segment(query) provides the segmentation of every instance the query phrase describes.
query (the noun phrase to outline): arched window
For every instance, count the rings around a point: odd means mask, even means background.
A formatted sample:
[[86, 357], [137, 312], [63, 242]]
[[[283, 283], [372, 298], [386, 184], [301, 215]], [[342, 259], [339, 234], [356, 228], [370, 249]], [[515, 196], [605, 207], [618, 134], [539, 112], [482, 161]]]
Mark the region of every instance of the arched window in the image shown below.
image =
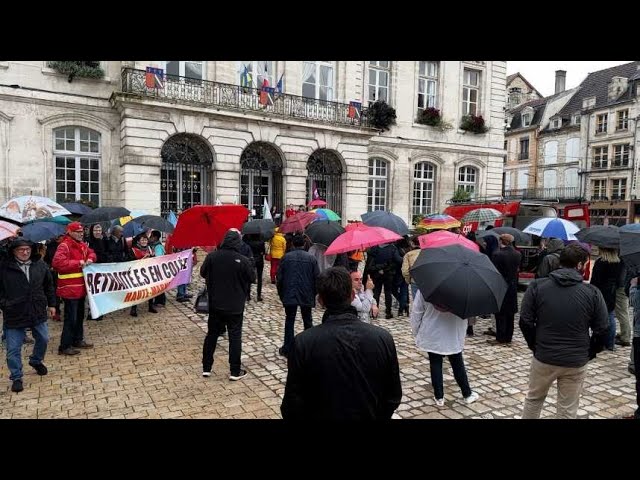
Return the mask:
[[211, 204], [211, 184], [210, 171], [213, 164], [213, 154], [207, 143], [198, 136], [187, 134], [178, 134], [169, 138], [164, 144], [161, 151], [162, 160], [161, 175], [161, 214], [166, 214], [171, 210], [175, 212], [180, 211], [195, 205]]
[[245, 148], [241, 156], [240, 203], [256, 214], [253, 218], [260, 219], [264, 217], [264, 200], [271, 208], [275, 205], [280, 213], [283, 209], [282, 198], [282, 160], [278, 151], [274, 146], [266, 142], [253, 142]]
[[458, 178], [457, 187], [458, 189], [462, 188], [466, 192], [470, 193], [472, 197], [476, 194], [477, 190], [478, 180], [478, 169], [474, 167], [468, 166], [464, 166], [459, 168], [458, 173]]
[[82, 199], [90, 201], [96, 205], [100, 205], [100, 184], [101, 146], [101, 134], [96, 131], [81, 127], [63, 127], [54, 130], [54, 153], [56, 185], [55, 189], [57, 202], [78, 200]]
[[308, 160], [307, 165], [308, 174], [307, 181], [307, 201], [314, 199], [314, 193], [317, 188], [318, 196], [327, 202], [327, 207], [342, 216], [342, 167], [340, 159], [336, 153], [327, 149], [318, 149], [311, 154]]
[[413, 215], [427, 214], [431, 214], [434, 210], [436, 166], [428, 162], [420, 162], [415, 164], [414, 168], [413, 183]]
[[388, 172], [388, 162], [380, 158], [369, 159], [369, 174], [367, 200], [367, 211], [369, 212], [377, 210], [386, 210], [388, 194], [387, 190]]

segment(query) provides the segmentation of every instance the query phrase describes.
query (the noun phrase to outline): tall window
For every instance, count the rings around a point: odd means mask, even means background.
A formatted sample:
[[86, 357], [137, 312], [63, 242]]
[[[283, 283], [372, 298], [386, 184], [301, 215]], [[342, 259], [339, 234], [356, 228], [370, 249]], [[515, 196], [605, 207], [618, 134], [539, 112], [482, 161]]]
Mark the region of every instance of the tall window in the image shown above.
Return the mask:
[[597, 115], [596, 120], [596, 133], [606, 133], [607, 131], [608, 118], [608, 114], [600, 114], [602, 115]]
[[592, 180], [592, 194], [595, 199], [604, 199], [606, 196], [606, 179], [599, 179], [597, 180]]
[[594, 155], [593, 159], [592, 168], [604, 169], [607, 168], [608, 160], [608, 145], [603, 147], [594, 147]]
[[524, 189], [528, 188], [528, 173], [527, 169], [519, 169], [517, 175], [517, 183], [516, 188], [519, 189]]
[[413, 215], [426, 214], [431, 214], [434, 209], [435, 184], [436, 168], [433, 164], [426, 162], [421, 162], [414, 165], [413, 208]]
[[424, 109], [430, 107], [437, 107], [438, 104], [437, 99], [438, 79], [439, 71], [439, 63], [434, 61], [419, 61], [418, 94], [418, 108]]
[[614, 154], [613, 167], [625, 167], [629, 166], [629, 154], [630, 148], [629, 144], [625, 144], [621, 145], [614, 145]]
[[628, 128], [629, 111], [630, 110], [626, 109], [625, 110], [621, 110], [617, 112], [617, 115], [616, 130], [627, 130]]
[[375, 158], [369, 160], [369, 175], [367, 201], [367, 211], [385, 210], [387, 205], [387, 191], [388, 165], [386, 161], [382, 159]]
[[477, 190], [478, 172], [477, 168], [469, 166], [465, 166], [458, 169], [458, 189], [462, 188], [465, 191], [471, 194], [471, 196], [474, 196]]
[[380, 100], [389, 103], [389, 90], [390, 68], [390, 61], [370, 61], [368, 71], [368, 99], [370, 103]]
[[239, 64], [238, 74], [239, 78], [238, 84], [249, 87], [260, 88], [264, 85], [264, 80], [267, 80], [268, 86], [275, 87], [277, 81], [275, 78], [275, 61], [241, 61]]
[[98, 205], [100, 201], [100, 181], [101, 137], [100, 133], [83, 127], [64, 127], [54, 130], [54, 153], [56, 177], [56, 200], [60, 202], [69, 199], [78, 200], [82, 199], [90, 201]]
[[566, 149], [565, 162], [577, 162], [580, 158], [580, 138], [572, 138], [567, 141], [566, 145]]
[[544, 164], [552, 164], [557, 163], [558, 141], [550, 141], [545, 143], [544, 148]]
[[185, 77], [193, 79], [202, 80], [203, 78], [203, 61], [165, 61], [165, 71], [166, 75]]
[[504, 189], [506, 190], [510, 190], [511, 188], [511, 171], [505, 171], [504, 180]]
[[323, 61], [309, 62], [305, 61], [303, 64], [303, 77], [302, 96], [322, 100], [333, 101], [334, 77], [334, 69], [333, 62]]
[[[555, 170], [545, 170], [543, 174], [543, 188], [548, 189], [555, 189], [557, 186], [557, 175]], [[551, 192], [552, 194], [556, 192]]]
[[468, 69], [464, 69], [463, 80], [463, 115], [478, 115], [479, 107], [478, 109], [479, 102], [480, 80], [480, 72], [478, 71]]
[[578, 169], [576, 168], [570, 168], [565, 171], [564, 176], [564, 187], [571, 188], [576, 188], [579, 186]]
[[627, 180], [626, 178], [624, 179], [612, 179], [612, 199], [624, 200], [626, 196]]
[[520, 147], [519, 160], [525, 160], [529, 159], [529, 137], [525, 137], [520, 139]]

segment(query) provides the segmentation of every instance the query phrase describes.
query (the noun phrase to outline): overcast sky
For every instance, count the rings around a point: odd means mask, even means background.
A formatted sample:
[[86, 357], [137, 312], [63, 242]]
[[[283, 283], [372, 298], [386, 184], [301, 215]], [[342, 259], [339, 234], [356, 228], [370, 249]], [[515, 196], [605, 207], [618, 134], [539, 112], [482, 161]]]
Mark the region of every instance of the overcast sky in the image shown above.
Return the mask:
[[566, 80], [566, 89], [570, 89], [579, 85], [585, 78], [590, 73], [622, 64], [629, 63], [629, 61], [507, 61], [507, 75], [519, 72], [527, 79], [531, 85], [535, 88], [544, 96], [549, 96], [554, 94], [555, 86], [555, 70], [563, 70], [567, 71]]

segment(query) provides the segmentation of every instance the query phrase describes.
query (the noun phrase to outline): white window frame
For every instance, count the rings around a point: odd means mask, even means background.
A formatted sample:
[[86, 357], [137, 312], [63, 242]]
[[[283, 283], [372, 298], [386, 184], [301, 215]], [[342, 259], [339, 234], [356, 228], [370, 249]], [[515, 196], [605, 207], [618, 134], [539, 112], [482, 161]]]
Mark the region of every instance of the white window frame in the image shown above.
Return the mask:
[[608, 145], [604, 145], [606, 146], [593, 147], [593, 155], [592, 168], [604, 169], [608, 168], [608, 149], [609, 151]]
[[[242, 76], [244, 73], [245, 66], [247, 66], [247, 70], [251, 75], [251, 88], [261, 88], [265, 77], [269, 83], [269, 87], [276, 87], [277, 80], [276, 77], [276, 73], [277, 61], [240, 61], [238, 64], [238, 85], [242, 85]], [[265, 64], [267, 68], [266, 76], [265, 73]]]
[[[83, 199], [88, 200], [101, 205], [101, 177], [102, 155], [102, 134], [98, 131], [85, 127], [63, 126], [53, 129], [53, 145], [54, 194], [56, 199], [61, 201], [66, 198]], [[82, 143], [87, 143], [90, 151], [92, 143], [97, 145], [97, 152], [81, 151]], [[66, 183], [74, 183], [74, 192], [68, 192]], [[82, 193], [82, 183], [88, 183], [89, 192]], [[65, 182], [65, 190], [58, 190], [58, 181]], [[73, 179], [69, 181], [66, 172], [73, 169]], [[82, 180], [82, 171], [88, 171], [88, 180]], [[65, 179], [58, 179], [59, 170], [65, 172]], [[58, 148], [57, 140], [64, 140], [64, 148]], [[88, 132], [88, 140], [81, 139], [81, 133]], [[73, 141], [73, 149], [66, 149], [68, 141]], [[97, 170], [97, 180], [91, 180], [91, 174]], [[91, 184], [97, 184], [97, 193], [91, 190]], [[92, 160], [97, 160], [97, 168], [91, 168]], [[64, 166], [58, 166], [58, 157], [63, 159]], [[87, 168], [82, 168], [82, 160], [87, 160]], [[69, 131], [73, 131], [73, 138], [65, 136]], [[70, 159], [74, 163], [72, 167], [67, 166]], [[63, 138], [58, 135], [62, 132], [66, 133]], [[97, 139], [92, 140], [92, 134], [97, 135]], [[97, 202], [91, 196], [97, 195]]]
[[[304, 84], [314, 85], [314, 99], [326, 101], [334, 101], [335, 81], [335, 65], [333, 61], [303, 61], [302, 91], [304, 91]], [[320, 85], [320, 73], [321, 67], [326, 67], [330, 68], [330, 76], [328, 85]], [[313, 65], [315, 82], [313, 83], [305, 81], [304, 75], [304, 71], [307, 65]], [[320, 97], [321, 87], [325, 87], [328, 94], [326, 99], [321, 99]]]
[[557, 129], [560, 128], [561, 124], [561, 120], [558, 118], [554, 119], [553, 119], [552, 123], [552, 127], [553, 129]]
[[479, 168], [472, 166], [467, 165], [461, 166], [458, 170], [458, 174], [456, 192], [462, 187], [464, 191], [470, 193], [474, 198], [478, 189], [479, 172]]
[[614, 152], [612, 166], [615, 167], [629, 167], [630, 149], [630, 144], [618, 144], [613, 146]]
[[614, 179], [611, 179], [611, 195], [612, 199], [615, 197], [620, 200], [624, 200], [626, 198], [627, 188], [627, 178], [618, 178]]
[[435, 207], [436, 195], [436, 186], [437, 165], [427, 161], [422, 161], [414, 164], [413, 175], [412, 204], [412, 211], [413, 215], [424, 215], [433, 213]]
[[581, 123], [581, 115], [579, 114], [577, 114], [573, 116], [573, 124], [576, 125], [580, 125]]
[[[186, 63], [195, 64], [199, 64], [201, 71], [201, 78], [187, 77], [191, 80], [205, 80], [205, 70], [204, 72], [205, 65], [205, 61], [178, 61], [179, 65], [179, 71], [178, 73], [180, 77], [186, 77]], [[167, 67], [170, 61], [163, 61], [162, 63], [165, 76], [168, 75], [167, 71]]]
[[375, 157], [369, 159], [368, 171], [369, 175], [368, 181], [367, 202], [367, 212], [378, 210], [386, 210], [388, 202], [388, 190], [389, 162], [383, 158]]
[[629, 112], [628, 108], [623, 110], [620, 110], [616, 112], [617, 116], [616, 121], [616, 131], [627, 130], [628, 130]]
[[419, 109], [434, 108], [438, 108], [439, 102], [438, 94], [439, 82], [440, 64], [436, 61], [419, 61], [418, 66], [418, 87], [417, 104]]
[[608, 113], [603, 113], [605, 114], [598, 114], [596, 117], [596, 134], [607, 133], [608, 121]]
[[594, 179], [591, 181], [592, 191], [592, 197], [602, 198], [607, 197], [607, 183], [606, 179]]
[[530, 113], [523, 113], [521, 116], [521, 120], [523, 128], [531, 125], [532, 116], [534, 116]]
[[[391, 88], [390, 90], [391, 70], [391, 61], [386, 62], [387, 66], [382, 65], [382, 61], [369, 61], [367, 67], [367, 75], [368, 79], [367, 92], [366, 92], [368, 101], [371, 104], [380, 99], [384, 101], [388, 104], [390, 104], [390, 96]], [[381, 85], [380, 79], [385, 75], [387, 79], [386, 85]], [[371, 86], [374, 90], [373, 98], [371, 98]], [[380, 98], [383, 91], [384, 93], [384, 98]]]
[[[476, 116], [480, 115], [480, 90], [482, 81], [481, 76], [482, 72], [477, 70], [464, 68], [463, 73], [462, 105], [462, 116], [474, 114]], [[472, 101], [471, 97], [473, 92], [475, 92], [475, 101]], [[474, 76], [472, 74], [478, 75], [475, 77], [477, 83], [473, 83]]]

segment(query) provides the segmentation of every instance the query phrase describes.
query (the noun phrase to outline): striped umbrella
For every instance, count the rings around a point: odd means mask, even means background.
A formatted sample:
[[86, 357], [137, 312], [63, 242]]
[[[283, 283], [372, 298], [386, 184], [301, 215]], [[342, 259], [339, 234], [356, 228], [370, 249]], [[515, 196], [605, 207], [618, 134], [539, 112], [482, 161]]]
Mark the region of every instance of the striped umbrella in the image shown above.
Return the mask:
[[444, 230], [452, 228], [460, 227], [461, 225], [460, 221], [449, 215], [445, 214], [433, 214], [424, 217], [419, 223], [418, 226], [419, 228], [428, 230], [433, 229], [442, 229]]
[[498, 218], [502, 216], [501, 212], [495, 209], [491, 208], [479, 208], [470, 211], [462, 217], [461, 221], [464, 223], [477, 222], [491, 222]]
[[333, 211], [329, 209], [321, 208], [318, 209], [315, 209], [310, 211], [317, 214], [321, 216], [321, 219], [325, 219], [331, 221], [340, 221], [341, 217], [339, 216]]

